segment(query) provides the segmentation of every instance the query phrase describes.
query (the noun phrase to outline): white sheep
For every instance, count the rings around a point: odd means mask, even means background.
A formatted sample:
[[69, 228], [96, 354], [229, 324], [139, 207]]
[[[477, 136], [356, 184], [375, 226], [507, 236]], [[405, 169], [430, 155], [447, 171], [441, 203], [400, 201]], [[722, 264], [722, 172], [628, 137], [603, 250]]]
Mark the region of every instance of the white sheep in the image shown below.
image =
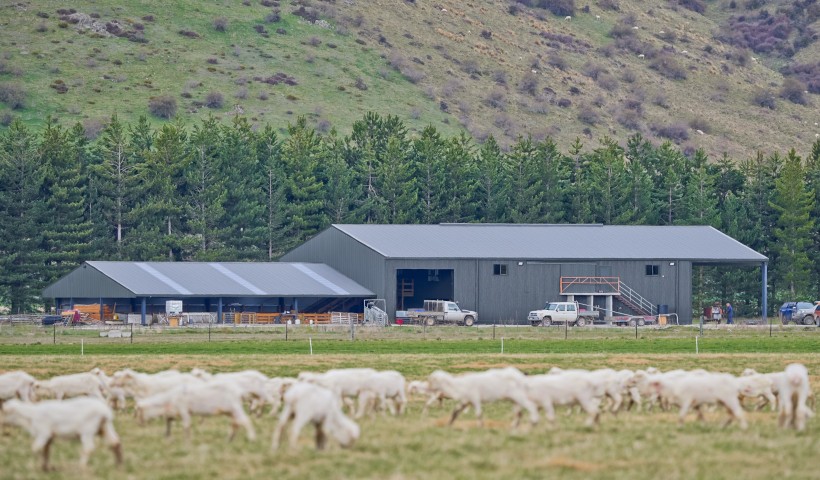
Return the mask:
[[810, 394], [810, 388], [808, 371], [804, 365], [800, 364], [790, 364], [785, 368], [783, 380], [779, 386], [778, 398], [779, 416], [778, 420], [780, 426], [785, 428], [792, 427], [799, 431], [805, 430], [806, 419], [814, 415], [807, 405], [807, 401]]
[[187, 384], [195, 384], [202, 383], [202, 380], [190, 374], [184, 374], [174, 370], [162, 372], [155, 374], [147, 374], [134, 371], [130, 369], [127, 369], [114, 373], [110, 385], [113, 387], [123, 388], [127, 394], [138, 400], [144, 398], [166, 391], [170, 390], [180, 385]]
[[572, 16], [567, 16], [563, 19], [566, 21], [570, 21], [572, 20]]
[[14, 371], [0, 374], [0, 407], [6, 400], [17, 399], [28, 402], [33, 401], [34, 391], [34, 387], [36, 383], [36, 379], [27, 373], [22, 371]]
[[328, 435], [332, 437], [344, 448], [349, 448], [357, 441], [360, 435], [360, 427], [342, 412], [341, 405], [336, 394], [330, 390], [321, 386], [309, 383], [297, 383], [289, 388], [284, 397], [284, 405], [272, 437], [272, 450], [278, 449], [282, 434], [289, 421], [293, 421], [290, 432], [289, 443], [291, 449], [295, 448], [302, 428], [310, 422], [316, 427], [316, 448], [320, 450], [325, 448]]
[[407, 402], [406, 393], [406, 381], [404, 377], [400, 372], [394, 370], [378, 371], [368, 376], [362, 385], [362, 393], [359, 397], [359, 408], [355, 418], [360, 418], [377, 404], [381, 410], [386, 405], [392, 415], [399, 415], [403, 413]]
[[99, 398], [104, 398], [103, 391], [103, 386], [100, 380], [97, 376], [90, 373], [78, 373], [53, 377], [50, 379], [37, 381], [34, 386], [34, 393], [36, 398], [49, 397], [53, 397], [59, 400], [66, 398], [82, 396], [87, 396]]
[[683, 424], [689, 409], [694, 408], [698, 415], [699, 420], [704, 421], [702, 406], [713, 404], [721, 404], [726, 408], [730, 415], [724, 426], [728, 425], [734, 420], [739, 422], [741, 429], [745, 430], [748, 426], [744, 412], [740, 405], [739, 398], [740, 387], [736, 377], [728, 374], [718, 373], [689, 372], [680, 376], [661, 376], [651, 381], [651, 385], [659, 391], [662, 395], [670, 398], [680, 405], [679, 422]]
[[231, 432], [228, 440], [232, 440], [240, 427], [245, 428], [248, 440], [255, 440], [256, 434], [251, 421], [243, 409], [242, 392], [233, 381], [224, 379], [195, 384], [184, 384], [171, 389], [137, 401], [136, 406], [136, 413], [140, 423], [154, 418], [163, 417], [166, 421], [166, 436], [170, 436], [171, 422], [175, 419], [180, 418], [186, 436], [191, 437], [191, 415], [205, 416], [226, 415], [232, 418]]
[[554, 405], [568, 406], [579, 405], [588, 415], [586, 425], [590, 427], [599, 422], [599, 406], [602, 399], [595, 385], [585, 376], [572, 373], [560, 374], [562, 375], [550, 374], [529, 376], [525, 377], [527, 393], [530, 399], [544, 410], [546, 417], [551, 424], [555, 421]]
[[[539, 418], [536, 406], [532, 402], [527, 394], [525, 376], [518, 370], [512, 367], [507, 367], [479, 372], [466, 373], [456, 376], [440, 370], [434, 372], [427, 378], [431, 389], [441, 392], [446, 397], [455, 399], [458, 403], [451, 416], [449, 424], [452, 425], [460, 413], [470, 406], [474, 408], [479, 424], [483, 427], [482, 403], [508, 399], [529, 412], [531, 425], [537, 424]], [[523, 411], [517, 409], [513, 427], [518, 425]]]
[[339, 397], [343, 404], [347, 405], [352, 413], [354, 409], [354, 403], [353, 399], [358, 397], [363, 390], [363, 386], [370, 376], [376, 373], [376, 370], [369, 368], [350, 368], [346, 369], [332, 369], [323, 373], [307, 372], [301, 372], [297, 378], [300, 381], [312, 383], [325, 387], [332, 391]]
[[42, 470], [49, 470], [49, 455], [51, 444], [55, 438], [79, 438], [82, 445], [80, 464], [84, 468], [95, 447], [95, 435], [100, 435], [113, 451], [118, 465], [122, 462], [121, 442], [113, 426], [114, 413], [101, 399], [88, 397], [78, 397], [66, 400], [53, 400], [36, 403], [27, 403], [17, 400], [10, 400], [3, 405], [4, 422], [21, 427], [33, 437], [32, 449], [34, 453], [42, 453]]
[[754, 407], [758, 410], [769, 403], [773, 412], [777, 407], [777, 401], [773, 390], [774, 380], [768, 375], [755, 374], [753, 375], [744, 375], [737, 378], [740, 385], [740, 396], [743, 398], [749, 398], [758, 399], [762, 396], [765, 400]]
[[247, 370], [236, 372], [232, 372], [212, 374], [204, 370], [195, 368], [190, 372], [194, 376], [206, 380], [228, 380], [234, 382], [242, 392], [243, 399], [250, 402], [250, 410], [260, 416], [263, 409], [266, 404], [278, 406], [278, 402], [273, 396], [269, 395], [266, 385], [269, 378], [257, 370]]
[[265, 390], [271, 402], [270, 416], [278, 413], [280, 407], [283, 400], [283, 396], [290, 387], [298, 382], [295, 378], [283, 377], [272, 377], [267, 380], [265, 384]]
[[106, 397], [109, 404], [114, 410], [125, 410], [127, 393], [122, 387], [113, 387], [111, 384], [112, 379], [101, 369], [95, 366], [89, 373], [96, 376], [100, 381], [105, 398]]

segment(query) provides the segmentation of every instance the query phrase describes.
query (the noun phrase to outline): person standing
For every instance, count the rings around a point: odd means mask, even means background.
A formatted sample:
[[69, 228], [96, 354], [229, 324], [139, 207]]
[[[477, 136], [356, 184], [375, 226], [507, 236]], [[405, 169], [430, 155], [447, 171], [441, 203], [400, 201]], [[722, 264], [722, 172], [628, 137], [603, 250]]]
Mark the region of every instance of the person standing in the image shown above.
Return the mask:
[[726, 310], [727, 324], [733, 324], [733, 308], [731, 304], [727, 302], [726, 305]]

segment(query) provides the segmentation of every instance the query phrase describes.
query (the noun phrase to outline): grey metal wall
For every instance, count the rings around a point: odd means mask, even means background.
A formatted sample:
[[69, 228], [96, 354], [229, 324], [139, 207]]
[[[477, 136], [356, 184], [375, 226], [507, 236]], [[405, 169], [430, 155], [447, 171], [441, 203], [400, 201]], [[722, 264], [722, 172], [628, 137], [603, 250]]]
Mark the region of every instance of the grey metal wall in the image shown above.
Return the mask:
[[[375, 293], [378, 298], [385, 298], [385, 260], [383, 256], [345, 234], [334, 228], [329, 228], [283, 256], [280, 261], [291, 262], [325, 263]], [[386, 290], [395, 290], [395, 281]]]
[[[610, 266], [612, 270], [611, 275], [620, 277], [623, 282], [655, 305], [669, 305], [669, 313], [677, 313], [681, 323], [690, 323], [692, 318], [691, 297], [692, 288], [691, 283], [692, 266], [690, 261], [681, 261], [673, 259], [659, 261], [655, 260], [649, 261], [603, 261], [598, 263], [603, 266]], [[658, 276], [646, 276], [646, 265], [658, 265]]]
[[44, 290], [42, 295], [47, 298], [59, 298], [63, 299], [78, 298], [134, 298], [135, 294], [110, 278], [87, 264], [83, 264]]

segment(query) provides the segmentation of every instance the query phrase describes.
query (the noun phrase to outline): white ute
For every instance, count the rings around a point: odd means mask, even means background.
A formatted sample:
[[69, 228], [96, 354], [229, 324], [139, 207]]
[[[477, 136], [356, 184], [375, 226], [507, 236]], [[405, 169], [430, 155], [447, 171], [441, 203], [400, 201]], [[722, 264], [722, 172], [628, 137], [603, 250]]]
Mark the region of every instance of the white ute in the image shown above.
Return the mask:
[[598, 317], [598, 311], [581, 311], [578, 302], [546, 302], [544, 309], [530, 311], [527, 318], [533, 327], [542, 326], [549, 326], [553, 324], [561, 324], [568, 323], [569, 325], [582, 326], [592, 324], [594, 319]]
[[462, 310], [459, 306], [457, 302], [441, 300], [424, 300], [424, 306], [423, 311], [408, 311], [408, 316], [419, 323], [431, 326], [438, 324], [453, 324], [467, 326], [473, 326], [477, 318], [477, 312], [468, 310]]

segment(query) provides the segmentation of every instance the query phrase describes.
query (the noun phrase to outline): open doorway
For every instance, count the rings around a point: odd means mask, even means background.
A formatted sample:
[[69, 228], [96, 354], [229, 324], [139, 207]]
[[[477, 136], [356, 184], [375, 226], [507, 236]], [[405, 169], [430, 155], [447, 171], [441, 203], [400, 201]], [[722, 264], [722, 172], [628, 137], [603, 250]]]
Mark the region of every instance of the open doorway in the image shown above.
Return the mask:
[[396, 310], [407, 310], [413, 308], [421, 308], [425, 299], [447, 300], [454, 301], [454, 270], [450, 269], [397, 269], [397, 298]]

